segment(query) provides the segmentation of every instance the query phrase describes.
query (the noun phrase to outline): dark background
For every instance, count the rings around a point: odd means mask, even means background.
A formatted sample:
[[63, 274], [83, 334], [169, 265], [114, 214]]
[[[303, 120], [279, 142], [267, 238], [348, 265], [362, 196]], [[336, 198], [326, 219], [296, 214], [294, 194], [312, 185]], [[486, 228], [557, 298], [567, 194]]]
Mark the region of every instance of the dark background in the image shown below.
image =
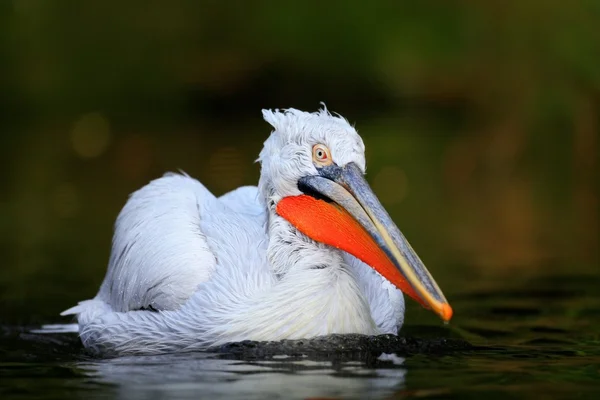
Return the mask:
[[167, 171], [183, 170], [205, 183], [216, 195], [257, 180], [259, 167], [253, 163], [271, 129], [261, 118], [260, 109], [292, 107], [314, 112], [322, 102], [355, 123], [367, 146], [369, 182], [450, 299], [483, 280], [509, 286], [526, 279], [535, 288], [536, 277], [551, 270], [574, 275], [598, 272], [598, 140], [600, 101], [600, 2], [591, 1], [458, 1], [380, 2], [104, 1], [100, 2], [8, 0], [0, 2], [0, 284], [1, 320], [16, 323], [58, 321], [57, 313], [96, 293], [107, 265], [113, 222], [129, 193]]

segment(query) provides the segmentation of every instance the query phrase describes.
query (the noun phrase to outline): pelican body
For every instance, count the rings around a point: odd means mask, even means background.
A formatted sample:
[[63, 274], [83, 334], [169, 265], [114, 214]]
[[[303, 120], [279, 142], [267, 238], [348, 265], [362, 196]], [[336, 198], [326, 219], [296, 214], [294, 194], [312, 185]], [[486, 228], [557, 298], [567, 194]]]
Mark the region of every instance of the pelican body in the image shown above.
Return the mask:
[[331, 334], [397, 334], [404, 321], [404, 292], [447, 321], [453, 312], [435, 281], [377, 199], [364, 178], [365, 168], [364, 144], [357, 132], [343, 117], [332, 115], [324, 108], [313, 114], [292, 109], [281, 111], [263, 110], [263, 117], [273, 128], [260, 154], [261, 171], [258, 186], [242, 187], [217, 198], [200, 182], [184, 174], [168, 174], [151, 182], [132, 194], [117, 218], [107, 272], [97, 295], [62, 313], [76, 315], [82, 344], [90, 351], [100, 355], [145, 354], [200, 350], [230, 342], [245, 340], [265, 341], [307, 338]]

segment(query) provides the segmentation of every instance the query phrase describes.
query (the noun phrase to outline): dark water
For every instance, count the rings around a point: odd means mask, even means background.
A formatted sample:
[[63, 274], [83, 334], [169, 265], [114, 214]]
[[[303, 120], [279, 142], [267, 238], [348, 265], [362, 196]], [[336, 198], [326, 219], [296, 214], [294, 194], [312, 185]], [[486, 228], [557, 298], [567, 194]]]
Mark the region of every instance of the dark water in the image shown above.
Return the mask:
[[229, 346], [217, 352], [106, 359], [94, 359], [85, 354], [74, 334], [34, 334], [29, 327], [4, 326], [0, 343], [2, 398], [237, 398], [250, 399], [281, 398], [592, 398], [600, 393], [600, 299], [597, 295], [600, 281], [597, 275], [553, 273], [545, 273], [517, 283], [500, 277], [464, 285], [473, 287], [460, 295], [451, 296], [456, 318], [446, 327], [436, 322], [429, 312], [413, 307], [408, 309], [407, 323], [401, 335], [410, 338], [406, 341], [393, 338], [339, 338], [282, 345], [253, 343]]

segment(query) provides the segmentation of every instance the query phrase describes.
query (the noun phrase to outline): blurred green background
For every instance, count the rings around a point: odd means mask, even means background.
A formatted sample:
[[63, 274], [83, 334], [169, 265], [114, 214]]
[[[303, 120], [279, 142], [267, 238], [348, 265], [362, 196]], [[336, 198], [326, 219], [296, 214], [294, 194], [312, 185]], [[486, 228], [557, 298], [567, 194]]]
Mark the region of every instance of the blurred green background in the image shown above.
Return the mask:
[[543, 271], [556, 270], [574, 274], [598, 271], [598, 139], [600, 103], [600, 1], [532, 1], [302, 2], [149, 1], [3, 0], [0, 4], [0, 247], [3, 261], [0, 270], [1, 321], [22, 322], [56, 319], [57, 313], [95, 294], [106, 269], [113, 223], [128, 194], [166, 171], [183, 170], [204, 182], [216, 195], [257, 180], [259, 167], [253, 163], [271, 129], [261, 118], [260, 109], [292, 107], [314, 112], [322, 101], [354, 123], [367, 145], [368, 180], [449, 297], [485, 278], [507, 283], [534, 278]]

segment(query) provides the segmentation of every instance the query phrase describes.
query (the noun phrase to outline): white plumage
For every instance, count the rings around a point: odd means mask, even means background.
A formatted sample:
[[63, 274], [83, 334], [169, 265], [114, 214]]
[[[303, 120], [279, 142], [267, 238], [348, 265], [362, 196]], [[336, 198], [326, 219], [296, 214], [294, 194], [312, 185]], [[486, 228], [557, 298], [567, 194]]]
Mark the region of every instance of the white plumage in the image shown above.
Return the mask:
[[289, 109], [285, 111], [263, 111], [263, 116], [274, 128], [260, 155], [261, 173], [258, 187], [243, 187], [219, 197], [215, 196], [198, 181], [186, 175], [168, 174], [150, 183], [131, 195], [116, 221], [111, 255], [106, 275], [97, 296], [62, 313], [77, 315], [80, 336], [85, 347], [98, 354], [145, 354], [202, 349], [232, 341], [295, 339], [337, 333], [396, 334], [403, 323], [404, 301], [402, 293], [373, 269], [347, 253], [309, 238], [276, 212], [276, 205], [284, 197], [302, 195], [297, 182], [304, 176], [319, 174], [312, 158], [312, 147], [319, 142], [329, 147], [334, 162], [342, 167], [352, 162], [365, 172], [364, 144], [348, 121], [323, 110], [313, 114]]

